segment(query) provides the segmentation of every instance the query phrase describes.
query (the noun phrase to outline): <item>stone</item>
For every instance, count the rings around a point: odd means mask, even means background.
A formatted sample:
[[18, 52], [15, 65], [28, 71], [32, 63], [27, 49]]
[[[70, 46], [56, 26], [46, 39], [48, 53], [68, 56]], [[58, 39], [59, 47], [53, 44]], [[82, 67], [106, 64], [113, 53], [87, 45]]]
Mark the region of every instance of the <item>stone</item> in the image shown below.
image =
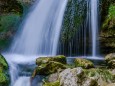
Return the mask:
[[79, 67], [80, 68], [69, 69], [71, 68], [66, 69], [62, 72], [60, 73], [59, 78], [60, 82], [60, 86], [80, 86], [82, 81], [81, 81], [83, 77], [84, 73], [83, 75], [83, 69]]
[[49, 62], [50, 61], [54, 61], [59, 62], [63, 64], [66, 64], [66, 57], [62, 55], [57, 55], [59, 56], [49, 57], [40, 57], [36, 59], [36, 63], [39, 67], [41, 64], [45, 64]]
[[108, 67], [111, 68], [115, 68], [115, 53], [110, 53], [112, 54], [109, 54], [105, 56], [105, 60], [107, 64]]
[[35, 74], [31, 76], [33, 77], [38, 74], [43, 75], [47, 75], [55, 73], [62, 69], [66, 69], [66, 66], [64, 64], [57, 62], [53, 61], [49, 61], [48, 63], [40, 65], [41, 66], [36, 67], [36, 68], [33, 74]]
[[90, 61], [86, 59], [80, 58], [76, 58], [74, 62], [76, 67], [80, 67], [88, 69], [90, 68], [94, 68], [94, 64]]

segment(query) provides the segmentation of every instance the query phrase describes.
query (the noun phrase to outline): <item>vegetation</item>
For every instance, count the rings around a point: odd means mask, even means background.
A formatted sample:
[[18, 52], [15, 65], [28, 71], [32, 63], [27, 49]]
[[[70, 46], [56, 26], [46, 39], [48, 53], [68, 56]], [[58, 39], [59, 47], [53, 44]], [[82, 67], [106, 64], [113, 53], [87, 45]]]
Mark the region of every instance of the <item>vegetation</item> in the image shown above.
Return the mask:
[[9, 82], [8, 69], [8, 65], [5, 59], [1, 54], [0, 56], [0, 86], [9, 86]]

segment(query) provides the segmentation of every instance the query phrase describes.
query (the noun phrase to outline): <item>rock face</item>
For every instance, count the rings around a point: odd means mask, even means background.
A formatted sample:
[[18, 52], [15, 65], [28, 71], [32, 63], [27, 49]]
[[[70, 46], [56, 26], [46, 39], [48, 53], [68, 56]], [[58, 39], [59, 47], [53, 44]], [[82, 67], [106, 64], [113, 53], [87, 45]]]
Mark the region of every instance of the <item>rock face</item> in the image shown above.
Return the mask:
[[102, 10], [101, 14], [102, 18], [101, 20], [103, 20], [101, 22], [102, 24], [100, 32], [100, 46], [101, 50], [100, 48], [102, 54], [104, 54], [113, 53], [115, 50], [115, 38], [114, 40], [115, 36], [115, 0], [102, 0], [102, 4], [101, 9], [102, 7], [101, 12]]
[[82, 58], [76, 58], [74, 62], [76, 67], [82, 67], [87, 69], [90, 68], [94, 68], [94, 64], [90, 61]]
[[115, 53], [110, 53], [112, 54], [107, 54], [109, 55], [105, 56], [105, 60], [109, 68], [115, 68]]
[[6, 61], [2, 55], [0, 55], [0, 86], [9, 86], [9, 82], [8, 71], [8, 65]]

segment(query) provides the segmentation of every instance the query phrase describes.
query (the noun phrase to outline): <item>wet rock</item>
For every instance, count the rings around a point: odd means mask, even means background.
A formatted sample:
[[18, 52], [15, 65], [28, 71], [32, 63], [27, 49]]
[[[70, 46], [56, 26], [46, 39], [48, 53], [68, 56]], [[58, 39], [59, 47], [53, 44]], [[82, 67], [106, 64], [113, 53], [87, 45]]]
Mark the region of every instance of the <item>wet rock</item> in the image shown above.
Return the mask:
[[9, 82], [8, 69], [8, 65], [5, 59], [1, 54], [0, 56], [0, 86], [9, 86]]
[[80, 67], [88, 69], [90, 68], [94, 68], [94, 64], [90, 61], [82, 58], [76, 58], [74, 62], [76, 67]]
[[49, 61], [49, 62], [45, 64], [41, 64], [40, 66], [36, 67], [36, 68], [34, 72], [32, 77], [33, 77], [38, 74], [43, 75], [47, 75], [58, 72], [58, 71], [62, 69], [66, 69], [66, 66], [64, 64], [57, 62], [53, 61]]
[[112, 54], [107, 54], [109, 55], [105, 56], [105, 60], [107, 64], [108, 67], [111, 68], [115, 68], [115, 53], [110, 53]]
[[42, 64], [45, 64], [51, 61], [54, 61], [59, 62], [63, 64], [66, 64], [66, 57], [62, 55], [57, 55], [59, 56], [49, 57], [38, 57], [40, 58], [36, 59], [36, 63], [38, 66]]

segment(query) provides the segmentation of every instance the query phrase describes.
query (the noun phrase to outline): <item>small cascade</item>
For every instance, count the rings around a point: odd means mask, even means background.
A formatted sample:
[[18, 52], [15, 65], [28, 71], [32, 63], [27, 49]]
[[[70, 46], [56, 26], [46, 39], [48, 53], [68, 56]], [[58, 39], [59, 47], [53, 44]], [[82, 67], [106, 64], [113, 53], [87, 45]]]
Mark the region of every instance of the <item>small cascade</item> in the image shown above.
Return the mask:
[[[70, 0], [70, 2], [68, 3], [66, 12], [63, 24], [63, 26], [61, 34], [62, 37], [59, 43], [59, 47], [58, 52], [59, 54], [63, 54], [69, 56], [69, 57], [78, 56], [89, 56], [94, 58], [94, 57], [98, 56], [99, 51], [98, 40], [99, 23], [98, 22], [99, 14], [98, 9], [99, 11], [99, 0]], [[71, 17], [68, 17], [69, 16]], [[63, 40], [65, 41], [62, 41]]]

